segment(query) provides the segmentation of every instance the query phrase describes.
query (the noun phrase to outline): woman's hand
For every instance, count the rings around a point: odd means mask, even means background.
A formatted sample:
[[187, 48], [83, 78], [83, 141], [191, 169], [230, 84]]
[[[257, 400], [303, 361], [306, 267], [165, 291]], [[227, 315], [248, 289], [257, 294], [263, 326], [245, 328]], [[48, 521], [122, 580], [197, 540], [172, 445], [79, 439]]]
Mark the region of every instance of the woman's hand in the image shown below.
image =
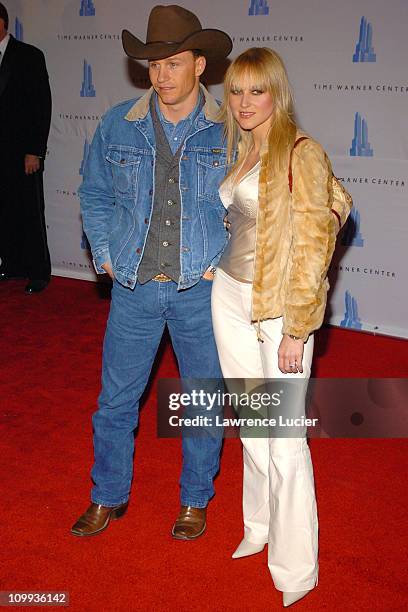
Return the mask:
[[302, 339], [294, 339], [284, 333], [278, 351], [278, 367], [282, 373], [302, 373], [303, 371], [302, 363], [304, 347], [304, 343]]
[[213, 281], [214, 279], [214, 272], [210, 270], [206, 270], [206, 272], [204, 273], [202, 278], [206, 280]]

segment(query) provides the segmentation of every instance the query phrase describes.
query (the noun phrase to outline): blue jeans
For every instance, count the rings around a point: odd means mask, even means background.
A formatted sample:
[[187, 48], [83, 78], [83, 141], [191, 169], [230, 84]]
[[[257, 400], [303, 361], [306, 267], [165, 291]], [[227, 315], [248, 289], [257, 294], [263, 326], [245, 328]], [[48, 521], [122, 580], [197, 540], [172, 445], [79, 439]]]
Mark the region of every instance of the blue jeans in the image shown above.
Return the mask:
[[[95, 461], [92, 471], [92, 477], [95, 485], [92, 490], [92, 502], [110, 507], [126, 502], [129, 497], [133, 471], [134, 431], [138, 423], [139, 400], [147, 384], [157, 350], [166, 324], [168, 328], [182, 378], [222, 378], [213, 332], [211, 317], [211, 295], [212, 281], [201, 279], [195, 286], [178, 292], [176, 283], [151, 281], [144, 284], [137, 284], [133, 290], [124, 287], [115, 281], [112, 290], [112, 299], [103, 348], [102, 389], [99, 399], [99, 407], [93, 416]], [[183, 462], [180, 482], [181, 488], [181, 504], [203, 508], [214, 494], [213, 479], [218, 471], [222, 436], [215, 434], [203, 436], [183, 436]]]

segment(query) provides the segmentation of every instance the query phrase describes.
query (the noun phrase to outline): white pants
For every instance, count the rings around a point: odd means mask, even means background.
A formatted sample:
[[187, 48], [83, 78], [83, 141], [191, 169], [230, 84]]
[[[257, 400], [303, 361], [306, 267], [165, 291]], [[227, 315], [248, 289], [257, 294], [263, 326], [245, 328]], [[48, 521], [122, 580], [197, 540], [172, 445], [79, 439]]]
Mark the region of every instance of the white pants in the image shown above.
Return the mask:
[[[243, 508], [245, 539], [255, 543], [268, 543], [268, 564], [275, 587], [279, 590], [288, 592], [312, 589], [317, 584], [318, 568], [318, 524], [312, 464], [306, 437], [294, 438], [242, 438], [244, 459]], [[262, 343], [258, 341], [255, 326], [251, 324], [251, 284], [238, 282], [218, 268], [213, 284], [212, 299], [213, 326], [222, 370], [224, 378], [309, 378], [313, 352], [313, 336], [309, 337], [304, 347], [303, 374], [283, 374], [278, 367], [278, 349], [282, 336], [282, 318], [272, 319], [261, 323]]]

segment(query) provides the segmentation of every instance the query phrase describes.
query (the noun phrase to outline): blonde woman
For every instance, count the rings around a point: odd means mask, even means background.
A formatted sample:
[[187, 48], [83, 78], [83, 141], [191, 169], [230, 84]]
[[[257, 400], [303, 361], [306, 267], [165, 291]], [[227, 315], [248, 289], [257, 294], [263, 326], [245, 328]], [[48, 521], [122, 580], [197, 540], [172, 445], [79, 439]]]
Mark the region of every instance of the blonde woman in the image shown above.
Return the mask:
[[[329, 160], [317, 142], [299, 132], [293, 118], [292, 96], [285, 68], [278, 54], [267, 48], [250, 48], [234, 60], [226, 73], [224, 102], [221, 110], [226, 127], [228, 157], [233, 167], [220, 188], [221, 199], [228, 210], [230, 240], [218, 266], [212, 292], [213, 325], [224, 378], [268, 379], [285, 377], [307, 379], [310, 375], [313, 351], [313, 333], [322, 323], [326, 301], [327, 285], [326, 274], [335, 244], [335, 219], [330, 210], [329, 193], [332, 173]], [[283, 603], [285, 607], [299, 600], [316, 586], [318, 578], [318, 525], [312, 463], [306, 438], [302, 433], [296, 438], [243, 438], [244, 468], [243, 497], [244, 537], [232, 557], [237, 558], [258, 553], [268, 544], [268, 565], [276, 588], [283, 592]], [[292, 190], [288, 187], [291, 173]]]

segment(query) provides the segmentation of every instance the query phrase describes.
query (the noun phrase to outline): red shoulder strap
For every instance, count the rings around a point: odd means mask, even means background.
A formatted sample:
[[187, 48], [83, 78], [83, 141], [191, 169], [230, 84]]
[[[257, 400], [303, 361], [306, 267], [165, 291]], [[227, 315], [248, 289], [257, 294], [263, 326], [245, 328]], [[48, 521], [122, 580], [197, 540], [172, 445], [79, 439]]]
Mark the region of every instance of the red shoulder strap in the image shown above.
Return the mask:
[[294, 144], [290, 154], [288, 178], [289, 188], [290, 193], [292, 193], [293, 178], [292, 171], [292, 159], [293, 151], [298, 144], [302, 141], [308, 139], [308, 136], [304, 136], [297, 139]]

